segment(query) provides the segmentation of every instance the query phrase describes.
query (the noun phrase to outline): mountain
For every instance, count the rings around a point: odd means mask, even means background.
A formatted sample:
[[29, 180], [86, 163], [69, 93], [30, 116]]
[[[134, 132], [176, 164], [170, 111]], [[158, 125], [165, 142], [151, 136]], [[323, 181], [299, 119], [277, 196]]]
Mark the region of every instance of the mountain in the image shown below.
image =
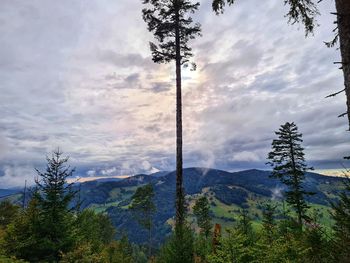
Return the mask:
[[[184, 185], [188, 207], [191, 207], [199, 195], [206, 195], [210, 200], [212, 219], [226, 227], [236, 220], [241, 208], [247, 208], [257, 227], [261, 217], [262, 202], [269, 201], [276, 203], [278, 212], [282, 214], [282, 206], [279, 199], [285, 188], [275, 179], [270, 178], [270, 172], [259, 170], [247, 170], [233, 173], [220, 170], [203, 168], [186, 168], [184, 172]], [[135, 191], [139, 186], [150, 183], [154, 186], [155, 192], [154, 200], [157, 208], [157, 212], [154, 218], [155, 227], [153, 235], [157, 242], [162, 242], [171, 229], [171, 223], [174, 215], [175, 179], [175, 172], [167, 172], [163, 174], [149, 175], [141, 174], [118, 181], [93, 181], [80, 184], [80, 195], [82, 202], [82, 208], [90, 208], [102, 212], [108, 213], [117, 229], [121, 233], [127, 233], [130, 239], [135, 242], [141, 243], [147, 240], [147, 234], [135, 221], [127, 208]], [[314, 173], [307, 173], [304, 186], [307, 191], [316, 192], [307, 199], [313, 208], [319, 215], [323, 223], [329, 223], [328, 209], [330, 200], [335, 200], [342, 188], [342, 178], [325, 176]], [[192, 221], [191, 209], [189, 209], [189, 220]]]
[[14, 195], [18, 194], [22, 191], [24, 190], [13, 188], [15, 189], [0, 189], [0, 199], [3, 198]]

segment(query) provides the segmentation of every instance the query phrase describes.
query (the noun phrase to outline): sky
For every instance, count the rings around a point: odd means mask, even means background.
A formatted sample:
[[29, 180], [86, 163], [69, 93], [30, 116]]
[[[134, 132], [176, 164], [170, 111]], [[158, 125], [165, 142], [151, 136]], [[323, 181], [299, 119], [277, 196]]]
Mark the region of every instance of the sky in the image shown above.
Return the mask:
[[[46, 156], [59, 147], [70, 159], [70, 164], [76, 167], [76, 175], [83, 177], [129, 175], [175, 169], [175, 73], [173, 64], [156, 64], [152, 62], [149, 45], [153, 38], [141, 16], [142, 0], [31, 0], [1, 0], [0, 16], [0, 188], [24, 185], [24, 179], [32, 183], [36, 168], [43, 169]], [[202, 24], [202, 36], [190, 42], [197, 67], [196, 71], [183, 70], [183, 89], [184, 167], [211, 167], [232, 171], [252, 168], [267, 169], [266, 158], [276, 131], [282, 123], [294, 121], [303, 135], [306, 158], [308, 163], [318, 169], [342, 169], [343, 157], [349, 154], [349, 135], [345, 118], [336, 117], [346, 111], [344, 94], [330, 99], [324, 97], [343, 88], [343, 74], [333, 62], [339, 60], [339, 50], [326, 48], [323, 42], [333, 40], [334, 0], [320, 2], [320, 14], [315, 34], [306, 38], [302, 25], [289, 25], [285, 16], [288, 10], [281, 0], [237, 0], [235, 5], [226, 9], [224, 14], [217, 16], [211, 10], [211, 1], [203, 0], [193, 19]]]

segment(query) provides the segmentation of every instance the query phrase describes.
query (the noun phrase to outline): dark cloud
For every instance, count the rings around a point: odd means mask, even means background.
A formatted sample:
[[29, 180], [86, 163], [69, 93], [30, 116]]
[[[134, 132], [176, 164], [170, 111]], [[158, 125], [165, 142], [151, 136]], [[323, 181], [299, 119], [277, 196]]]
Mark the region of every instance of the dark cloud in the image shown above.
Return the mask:
[[155, 83], [151, 83], [151, 88], [152, 86], [151, 90], [156, 93], [168, 91], [172, 88], [173, 88], [173, 84], [172, 86], [170, 83], [164, 82], [153, 82]]

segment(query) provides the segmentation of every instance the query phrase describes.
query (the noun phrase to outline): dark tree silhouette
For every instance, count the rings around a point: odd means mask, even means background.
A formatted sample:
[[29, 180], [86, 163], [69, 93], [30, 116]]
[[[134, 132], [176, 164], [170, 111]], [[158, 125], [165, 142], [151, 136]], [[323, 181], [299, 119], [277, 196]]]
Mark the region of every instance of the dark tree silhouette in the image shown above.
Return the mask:
[[181, 66], [189, 64], [189, 58], [192, 57], [192, 51], [188, 44], [189, 40], [193, 39], [200, 34], [200, 26], [198, 23], [194, 24], [192, 18], [188, 15], [195, 12], [199, 8], [199, 3], [192, 4], [190, 0], [145, 0], [142, 2], [148, 6], [143, 11], [143, 18], [148, 25], [148, 30], [154, 33], [155, 40], [159, 43], [150, 43], [150, 47], [154, 62], [159, 63], [168, 63], [175, 60], [176, 68], [176, 206], [176, 229], [182, 228], [184, 224], [185, 212], [185, 208], [183, 182], [183, 172], [182, 143], [182, 106], [181, 83]]
[[349, 131], [350, 129], [350, 0], [335, 0], [336, 7], [337, 13], [336, 12], [337, 19], [336, 24], [337, 22], [338, 34], [335, 39], [335, 41], [339, 38], [341, 57], [342, 58], [341, 65], [341, 69], [343, 70], [344, 78], [344, 83], [345, 87], [343, 91], [345, 91], [346, 96], [347, 100], [347, 112], [339, 116], [343, 116], [347, 115], [349, 124]]
[[[306, 34], [313, 33], [316, 23], [315, 17], [319, 14], [317, 7], [313, 0], [284, 0], [284, 5], [289, 5], [290, 9], [286, 15], [288, 18], [288, 22], [292, 24], [299, 23], [301, 22], [304, 25]], [[231, 5], [235, 3], [235, 0], [213, 0], [212, 5], [213, 10], [218, 14], [219, 14], [224, 12], [224, 8], [226, 4]]]
[[[336, 16], [336, 20], [337, 28], [335, 29], [336, 35], [334, 39], [330, 42], [326, 42], [327, 47], [333, 47], [339, 40], [340, 50], [342, 60], [339, 62], [335, 62], [335, 64], [341, 64], [340, 68], [343, 72], [344, 78], [344, 84], [345, 88], [326, 97], [333, 97], [343, 92], [345, 92], [346, 97], [347, 111], [338, 117], [342, 117], [347, 115], [348, 119], [349, 129], [350, 131], [350, 0], [335, 0]], [[289, 6], [290, 8], [287, 14], [288, 20], [291, 24], [300, 23], [304, 24], [306, 36], [313, 32], [317, 24], [315, 18], [319, 13], [317, 6], [316, 4], [324, 0], [284, 0], [284, 4]], [[223, 13], [225, 5], [231, 5], [235, 3], [235, 0], [212, 0], [212, 9], [218, 14]]]
[[279, 139], [274, 139], [272, 143], [272, 151], [268, 154], [269, 164], [273, 167], [272, 176], [281, 180], [289, 189], [285, 194], [287, 203], [291, 205], [295, 210], [297, 214], [297, 220], [300, 228], [302, 226], [302, 220], [307, 219], [306, 212], [309, 207], [304, 199], [305, 195], [310, 195], [314, 193], [304, 191], [302, 184], [305, 177], [305, 172], [310, 169], [305, 162], [303, 149], [301, 145], [302, 139], [302, 134], [298, 132], [297, 124], [287, 122], [280, 127], [279, 131], [275, 132]]

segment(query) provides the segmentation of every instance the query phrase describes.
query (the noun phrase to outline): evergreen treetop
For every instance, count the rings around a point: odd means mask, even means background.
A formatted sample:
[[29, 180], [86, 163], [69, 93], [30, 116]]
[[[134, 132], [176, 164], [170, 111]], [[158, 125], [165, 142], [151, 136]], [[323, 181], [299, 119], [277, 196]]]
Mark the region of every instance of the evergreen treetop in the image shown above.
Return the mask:
[[[188, 62], [189, 58], [193, 56], [192, 51], [188, 44], [189, 40], [194, 39], [201, 31], [199, 23], [193, 23], [193, 19], [188, 14], [193, 13], [199, 8], [199, 2], [193, 4], [188, 0], [144, 0], [143, 4], [150, 4], [151, 7], [143, 9], [143, 18], [148, 25], [148, 30], [154, 33], [154, 36], [158, 43], [156, 44], [150, 41], [150, 48], [152, 53], [153, 61], [157, 63], [167, 63], [180, 58], [180, 63], [184, 64]], [[176, 44], [179, 44], [180, 49], [178, 51]]]
[[302, 184], [305, 177], [305, 172], [313, 168], [306, 166], [304, 155], [304, 149], [301, 145], [302, 139], [302, 134], [298, 132], [298, 128], [294, 122], [287, 122], [279, 128], [280, 129], [274, 133], [278, 136], [278, 139], [274, 139], [272, 143], [272, 151], [268, 154], [269, 164], [273, 167], [272, 176], [279, 179], [284, 184], [288, 187], [288, 191], [285, 192], [287, 202], [296, 210], [298, 217], [298, 223], [301, 228], [302, 223], [302, 219], [307, 219], [306, 211], [309, 207], [306, 202], [304, 196], [313, 194], [313, 193], [305, 191]]

